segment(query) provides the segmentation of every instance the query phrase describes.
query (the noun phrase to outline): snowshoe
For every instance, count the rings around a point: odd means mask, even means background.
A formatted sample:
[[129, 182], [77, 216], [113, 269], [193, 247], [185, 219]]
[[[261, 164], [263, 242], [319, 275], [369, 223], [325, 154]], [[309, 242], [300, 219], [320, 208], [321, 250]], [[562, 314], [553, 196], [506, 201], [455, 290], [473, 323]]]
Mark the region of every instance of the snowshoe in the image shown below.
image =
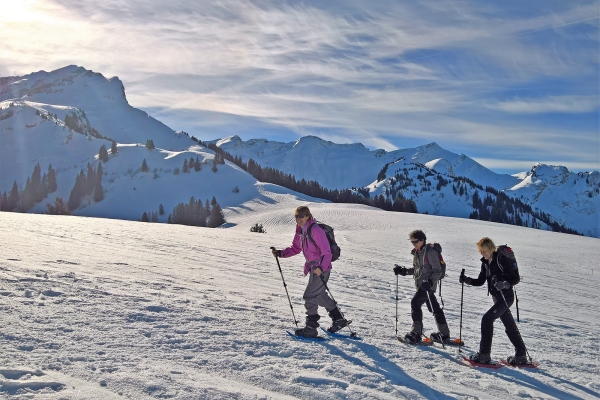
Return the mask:
[[347, 320], [342, 318], [342, 319], [335, 320], [332, 324], [327, 330], [330, 333], [335, 333], [342, 329], [343, 328], [349, 325], [352, 321]]
[[489, 361], [485, 363], [479, 362], [473, 359], [474, 357], [472, 357], [478, 354], [477, 352], [475, 355], [471, 355], [471, 357], [464, 357], [463, 355], [463, 360], [469, 364], [470, 365], [476, 367], [480, 367], [487, 368], [498, 369], [503, 367], [503, 365], [494, 361], [489, 360]]
[[314, 338], [318, 336], [318, 331], [314, 328], [306, 326], [306, 327], [298, 329], [295, 330], [294, 334], [297, 336], [308, 338]]
[[422, 342], [421, 335], [414, 331], [412, 331], [407, 334], [404, 337], [402, 341], [405, 343], [410, 344], [418, 344]]
[[334, 333], [328, 331], [328, 330], [321, 328], [325, 333], [332, 337], [336, 338], [345, 339], [362, 340], [362, 338], [357, 335], [355, 331], [349, 334], [336, 332]]
[[500, 362], [505, 365], [512, 367], [521, 368], [537, 368], [539, 365], [539, 363], [534, 362], [525, 356], [510, 356], [505, 360], [501, 360]]
[[293, 338], [297, 340], [306, 341], [326, 341], [329, 339], [328, 338], [320, 336], [310, 337], [300, 336], [288, 330], [286, 330], [287, 334]]
[[439, 332], [435, 332], [430, 335], [430, 340], [433, 342], [440, 343], [444, 345], [457, 346], [464, 346], [464, 342], [459, 338], [454, 338], [454, 339], [449, 336], [444, 336], [440, 333]]

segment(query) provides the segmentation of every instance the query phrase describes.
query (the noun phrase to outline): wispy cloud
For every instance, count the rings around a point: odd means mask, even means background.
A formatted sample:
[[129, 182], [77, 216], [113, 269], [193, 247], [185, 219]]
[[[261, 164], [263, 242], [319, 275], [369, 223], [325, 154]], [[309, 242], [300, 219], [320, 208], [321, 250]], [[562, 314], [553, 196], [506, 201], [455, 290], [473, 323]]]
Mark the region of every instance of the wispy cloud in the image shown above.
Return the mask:
[[[217, 0], [209, 1], [175, 0], [167, 2], [152, 0], [121, 1], [25, 0], [9, 3], [0, 16], [0, 75], [5, 76], [77, 64], [109, 76], [117, 75], [124, 81], [129, 101], [135, 106], [158, 111], [174, 129], [195, 129], [194, 135], [208, 139], [220, 123], [220, 132], [235, 131], [243, 120], [257, 128], [251, 134], [260, 137], [262, 132], [274, 138], [313, 133], [332, 140], [358, 141], [370, 146], [390, 149], [403, 146], [406, 140], [438, 141], [490, 155], [495, 153], [494, 140], [500, 135], [519, 141], [521, 151], [561, 158], [565, 148], [561, 145], [563, 136], [581, 136], [588, 146], [579, 149], [580, 157], [593, 158], [600, 144], [592, 114], [598, 111], [600, 53], [598, 49], [598, 1], [561, 2], [549, 1], [534, 5], [510, 0], [500, 5], [463, 0], [433, 0], [418, 2], [377, 1], [367, 3], [355, 0], [323, 2]], [[587, 124], [540, 124], [539, 114], [563, 115], [581, 113]], [[520, 119], [507, 121], [507, 115], [516, 115]]]
[[491, 109], [505, 111], [511, 113], [577, 113], [584, 113], [596, 111], [600, 106], [600, 96], [550, 96], [545, 98], [539, 99], [517, 100], [501, 102], [486, 106]]

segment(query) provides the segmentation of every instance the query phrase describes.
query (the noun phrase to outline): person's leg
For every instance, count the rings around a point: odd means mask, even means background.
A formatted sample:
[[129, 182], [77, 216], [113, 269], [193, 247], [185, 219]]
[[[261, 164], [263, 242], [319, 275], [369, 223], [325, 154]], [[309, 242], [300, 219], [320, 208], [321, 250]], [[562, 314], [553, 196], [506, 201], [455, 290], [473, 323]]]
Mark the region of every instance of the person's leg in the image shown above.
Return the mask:
[[319, 301], [319, 295], [323, 293], [325, 290], [323, 283], [318, 276], [311, 274], [304, 293], [303, 297], [305, 301], [306, 317], [305, 327], [295, 331], [297, 335], [309, 337], [316, 337], [318, 334], [317, 329], [319, 325], [318, 321], [320, 317], [318, 313]]
[[490, 356], [492, 344], [493, 334], [493, 327], [495, 320], [501, 317], [505, 313], [507, 309], [506, 304], [502, 301], [498, 301], [493, 295], [492, 297], [495, 304], [486, 312], [482, 318], [481, 325], [481, 337], [479, 353]]
[[429, 298], [431, 301], [431, 306], [438, 330], [441, 335], [440, 339], [444, 340], [450, 338], [450, 331], [446, 321], [445, 314], [440, 306], [434, 293], [430, 291], [429, 294]]

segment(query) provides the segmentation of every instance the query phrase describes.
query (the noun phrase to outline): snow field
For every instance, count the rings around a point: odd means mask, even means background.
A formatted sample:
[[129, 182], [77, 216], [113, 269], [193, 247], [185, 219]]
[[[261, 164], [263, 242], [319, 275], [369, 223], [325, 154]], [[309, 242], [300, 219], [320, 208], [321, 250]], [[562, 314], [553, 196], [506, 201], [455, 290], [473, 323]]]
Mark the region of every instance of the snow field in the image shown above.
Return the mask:
[[[74, 398], [297, 399], [488, 398], [600, 398], [598, 334], [598, 267], [590, 262], [599, 249], [599, 240], [464, 219], [386, 212], [363, 206], [309, 202], [273, 185], [257, 185], [260, 198], [226, 210], [227, 229], [213, 229], [90, 218], [0, 213], [0, 396], [14, 399], [30, 395], [45, 399]], [[474, 277], [481, 268], [475, 242], [484, 235], [512, 246], [519, 261], [523, 281], [517, 286], [521, 321], [518, 325], [531, 355], [543, 365], [537, 370], [502, 369], [495, 371], [469, 368], [460, 362], [457, 348], [404, 346], [395, 339], [396, 276], [392, 272], [393, 264], [411, 265], [409, 231], [419, 228], [427, 233], [429, 242], [440, 241], [448, 268], [442, 289], [446, 315], [453, 335], [459, 335], [461, 285], [457, 282], [461, 268]], [[292, 243], [294, 207], [309, 203], [314, 217], [333, 226], [343, 255], [335, 262], [329, 288], [363, 341], [332, 339], [325, 342], [301, 342], [288, 337], [284, 330], [295, 328], [280, 274], [268, 247], [282, 248]], [[463, 355], [478, 349], [480, 316], [492, 305], [485, 288], [464, 287], [462, 339], [467, 343]], [[304, 321], [302, 294], [307, 279], [302, 276], [302, 256], [280, 260], [297, 320]], [[410, 330], [410, 299], [415, 291], [412, 277], [398, 277], [398, 334]], [[496, 358], [511, 356], [513, 349], [497, 321], [492, 354]], [[434, 319], [423, 307], [426, 332], [435, 330]], [[262, 223], [268, 233], [262, 234], [248, 232], [253, 224]], [[325, 311], [321, 310], [323, 328], [329, 324]]]

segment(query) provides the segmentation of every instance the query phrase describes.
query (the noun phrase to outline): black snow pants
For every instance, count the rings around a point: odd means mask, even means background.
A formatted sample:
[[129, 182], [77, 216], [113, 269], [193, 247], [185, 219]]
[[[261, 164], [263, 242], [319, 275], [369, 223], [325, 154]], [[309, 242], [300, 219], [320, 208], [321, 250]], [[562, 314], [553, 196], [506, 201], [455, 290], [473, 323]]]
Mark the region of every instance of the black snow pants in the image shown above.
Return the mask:
[[504, 290], [503, 292], [506, 300], [506, 304], [498, 292], [491, 292], [494, 305], [482, 316], [481, 327], [481, 337], [479, 353], [489, 355], [491, 351], [493, 335], [494, 323], [496, 319], [500, 318], [505, 327], [505, 331], [509, 339], [515, 348], [515, 356], [526, 356], [526, 350], [525, 345], [509, 308], [514, 303], [514, 294], [512, 290]]

